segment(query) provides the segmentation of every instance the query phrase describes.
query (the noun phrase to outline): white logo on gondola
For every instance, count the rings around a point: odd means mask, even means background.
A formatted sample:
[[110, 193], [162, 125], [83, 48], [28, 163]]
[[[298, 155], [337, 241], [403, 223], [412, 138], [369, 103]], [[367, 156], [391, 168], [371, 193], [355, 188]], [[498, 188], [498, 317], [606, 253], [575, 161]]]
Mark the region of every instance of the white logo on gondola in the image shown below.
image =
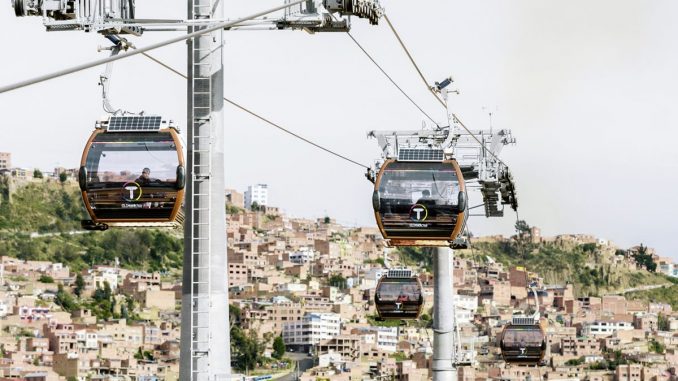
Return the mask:
[[401, 309], [402, 303], [400, 303], [396, 302], [395, 304], [397, 312], [398, 311], [402, 310]]
[[[142, 192], [142, 188], [137, 182], [132, 181], [124, 184], [122, 192], [122, 198], [126, 201], [137, 201], [141, 198]], [[137, 193], [139, 194], [134, 194]]]
[[409, 216], [412, 220], [417, 221], [425, 221], [428, 216], [428, 210], [424, 205], [420, 204], [414, 204], [411, 208], [409, 214]]

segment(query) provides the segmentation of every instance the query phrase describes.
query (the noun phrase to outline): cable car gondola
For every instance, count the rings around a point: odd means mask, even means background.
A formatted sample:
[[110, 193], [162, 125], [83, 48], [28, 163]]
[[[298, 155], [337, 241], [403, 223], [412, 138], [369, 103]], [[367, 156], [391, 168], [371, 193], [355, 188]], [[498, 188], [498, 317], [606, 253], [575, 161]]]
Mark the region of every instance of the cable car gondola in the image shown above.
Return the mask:
[[510, 324], [506, 326], [502, 332], [500, 340], [500, 347], [502, 356], [507, 363], [514, 363], [524, 365], [538, 364], [543, 360], [546, 349], [546, 336], [544, 331], [540, 324], [540, 315], [538, 293], [536, 289], [536, 283], [532, 282], [527, 286], [534, 295], [536, 307], [534, 314], [530, 315], [514, 315]]
[[[374, 182], [373, 206], [377, 223], [382, 234], [393, 246], [440, 246], [440, 241], [454, 241], [463, 229], [467, 207], [467, 200], [463, 175], [458, 163], [454, 159], [444, 160], [442, 150], [439, 150], [438, 161], [420, 159], [431, 155], [417, 155], [406, 157], [402, 148], [399, 159], [389, 159], [382, 164]], [[411, 150], [433, 152], [437, 150]]]
[[163, 121], [160, 116], [111, 116], [109, 120], [100, 121], [88, 141], [83, 152], [78, 178], [84, 204], [91, 218], [82, 222], [83, 228], [91, 230], [104, 230], [111, 226], [173, 226], [180, 213], [184, 195], [185, 177], [184, 157], [176, 128]]
[[546, 339], [544, 331], [540, 325], [538, 320], [532, 317], [520, 316], [515, 316], [510, 324], [505, 327], [501, 334], [500, 345], [501, 353], [504, 360], [508, 363], [520, 364], [527, 365], [540, 363], [544, 357], [546, 349]]
[[379, 280], [375, 294], [375, 304], [380, 319], [395, 319], [408, 320], [417, 319], [421, 312], [423, 305], [422, 285], [417, 277], [413, 275], [411, 270], [407, 269], [390, 269], [388, 273]]

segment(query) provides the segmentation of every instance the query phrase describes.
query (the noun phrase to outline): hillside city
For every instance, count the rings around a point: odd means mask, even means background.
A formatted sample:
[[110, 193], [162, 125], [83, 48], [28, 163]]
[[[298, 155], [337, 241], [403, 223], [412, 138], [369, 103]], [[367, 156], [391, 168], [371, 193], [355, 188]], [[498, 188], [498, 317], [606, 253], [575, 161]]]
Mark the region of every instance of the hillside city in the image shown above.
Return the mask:
[[[344, 227], [329, 217], [317, 219], [291, 218], [268, 204], [268, 186], [257, 183], [243, 192], [227, 189], [227, 248], [233, 367], [241, 379], [321, 380], [344, 381], [382, 379], [409, 381], [431, 379], [433, 278], [429, 267], [408, 257], [404, 252], [386, 247], [377, 227]], [[651, 258], [652, 268], [666, 283], [644, 285], [599, 295], [584, 295], [576, 282], [551, 283], [544, 275], [520, 265], [507, 265], [489, 255], [479, 255], [472, 249], [455, 251], [453, 276], [458, 334], [458, 380], [629, 381], [678, 381], [678, 313], [670, 303], [633, 298], [634, 292], [671, 286], [673, 277], [678, 281], [678, 265], [647, 247], [618, 248], [614, 243], [591, 235], [569, 234], [544, 238], [535, 226], [528, 231], [512, 236], [474, 237], [473, 244], [503, 245], [518, 241], [566, 247], [586, 247], [611, 271], [648, 273], [648, 266], [638, 261], [639, 250]], [[0, 380], [54, 381], [61, 380], [178, 380], [182, 271], [145, 271], [124, 266], [118, 262], [92, 263], [77, 272], [65, 263], [25, 260], [4, 255], [0, 259]], [[423, 286], [424, 312], [418, 321], [378, 321], [373, 300], [376, 285], [388, 268], [407, 266], [416, 271]], [[514, 313], [527, 311], [538, 306], [547, 339], [546, 354], [542, 366], [507, 365], [502, 359], [497, 339]], [[19, 186], [35, 182], [74, 182], [75, 170], [56, 169], [52, 174], [11, 167], [8, 154], [0, 153], [0, 176]], [[536, 296], [527, 286], [535, 286]]]

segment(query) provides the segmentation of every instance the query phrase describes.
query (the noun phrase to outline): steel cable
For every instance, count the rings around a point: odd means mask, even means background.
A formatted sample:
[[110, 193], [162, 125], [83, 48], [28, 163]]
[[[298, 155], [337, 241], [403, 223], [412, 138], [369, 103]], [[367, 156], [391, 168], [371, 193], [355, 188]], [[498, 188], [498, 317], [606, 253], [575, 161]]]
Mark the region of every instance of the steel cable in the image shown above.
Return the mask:
[[234, 26], [246, 21], [277, 11], [302, 3], [307, 0], [299, 0], [294, 2], [280, 6], [232, 21], [220, 23], [216, 25], [177, 37], [143, 47], [122, 55], [118, 55], [92, 61], [54, 72], [29, 79], [5, 86], [0, 87], [0, 94], [63, 76], [104, 64], [126, 58], [168, 45], [226, 28]]
[[[391, 30], [420, 77], [424, 83], [426, 87], [444, 108], [447, 109], [447, 106], [444, 100], [435, 92], [434, 87], [431, 87], [421, 71], [419, 67], [402, 40], [387, 15], [383, 15], [390, 29]], [[455, 113], [451, 113], [454, 120], [456, 122], [479, 144], [484, 147], [484, 145], [458, 117]], [[500, 163], [507, 167], [508, 167], [495, 153], [488, 149], [487, 151]]]
[[406, 93], [392, 78], [376, 61], [363, 47], [353, 36], [350, 32], [345, 32], [351, 39], [360, 49], [375, 65], [384, 75], [415, 107], [432, 122], [439, 127], [438, 123], [427, 113]]
[[[264, 117], [229, 99], [224, 97], [224, 101], [245, 112], [280, 130], [315, 147], [351, 163], [367, 169], [371, 168], [370, 167], [347, 157], [310, 140], [275, 123]], [[151, 60], [187, 80], [187, 76], [179, 71], [148, 54], [149, 53], [141, 53]]]

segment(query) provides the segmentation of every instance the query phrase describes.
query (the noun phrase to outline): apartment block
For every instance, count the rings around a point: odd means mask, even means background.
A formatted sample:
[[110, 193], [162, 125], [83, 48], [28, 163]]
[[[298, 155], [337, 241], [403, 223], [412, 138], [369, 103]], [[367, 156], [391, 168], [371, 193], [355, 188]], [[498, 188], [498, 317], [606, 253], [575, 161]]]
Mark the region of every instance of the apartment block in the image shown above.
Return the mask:
[[311, 346], [319, 343], [323, 340], [327, 340], [340, 335], [340, 318], [338, 314], [332, 313], [308, 313], [300, 320], [289, 323], [283, 324], [283, 339], [286, 345], [298, 346], [308, 350]]
[[620, 365], [616, 368], [615, 375], [615, 381], [641, 381], [642, 379], [641, 373], [643, 367], [639, 364], [631, 364], [627, 365]]
[[624, 296], [614, 295], [606, 295], [602, 297], [602, 312], [613, 314], [626, 314], [626, 299]]
[[255, 203], [260, 206], [268, 205], [268, 184], [255, 184], [248, 187], [244, 194], [244, 205], [246, 209], [251, 209], [253, 203]]
[[617, 321], [609, 320], [607, 321], [596, 321], [588, 323], [584, 323], [582, 327], [582, 335], [587, 336], [593, 335], [596, 336], [608, 336], [618, 331], [629, 331], [634, 329], [633, 324], [628, 322], [622, 321]]
[[638, 313], [633, 317], [634, 325], [635, 329], [639, 329], [648, 332], [653, 332], [658, 330], [658, 315], [651, 313]]
[[11, 153], [5, 152], [0, 152], [0, 170], [7, 169], [7, 170], [12, 168], [11, 155]]

